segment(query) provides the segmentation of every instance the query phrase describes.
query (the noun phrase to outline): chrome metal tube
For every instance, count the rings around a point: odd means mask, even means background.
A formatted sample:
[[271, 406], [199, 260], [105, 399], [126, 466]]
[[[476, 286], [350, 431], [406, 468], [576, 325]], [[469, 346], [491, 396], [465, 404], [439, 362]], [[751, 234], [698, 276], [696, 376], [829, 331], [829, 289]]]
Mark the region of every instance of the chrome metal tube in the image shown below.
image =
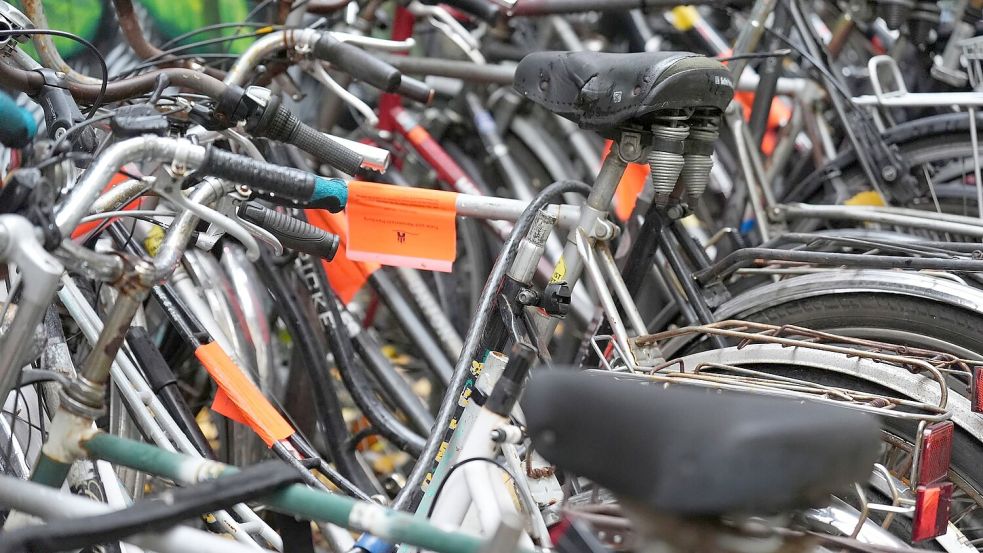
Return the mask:
[[[507, 221], [516, 221], [528, 205], [528, 202], [512, 199], [464, 194], [459, 194], [456, 199], [457, 215], [481, 219], [493, 219]], [[553, 217], [557, 218], [557, 225], [562, 228], [575, 228], [580, 218], [581, 207], [568, 204], [554, 204], [546, 207], [544, 211]]]
[[78, 244], [70, 239], [65, 239], [55, 252], [56, 257], [69, 269], [86, 277], [101, 282], [112, 283], [121, 277], [124, 269], [123, 257], [111, 254], [102, 254]]
[[[182, 211], [173, 221], [166, 235], [153, 260], [156, 281], [163, 280], [169, 278], [179, 264], [188, 241], [199, 220], [197, 215], [189, 211]], [[189, 201], [196, 204], [207, 205], [219, 199], [225, 191], [219, 180], [206, 178], [189, 196]]]
[[89, 214], [91, 215], [120, 209], [130, 202], [134, 200], [147, 189], [150, 187], [150, 183], [142, 180], [130, 179], [116, 185], [111, 189], [100, 196], [92, 205]]
[[185, 157], [184, 162], [192, 166], [200, 165], [205, 155], [205, 149], [185, 141], [158, 137], [144, 136], [118, 142], [105, 150], [98, 157], [73, 188], [67, 201], [56, 209], [56, 223], [62, 234], [70, 234], [89, 211], [91, 207], [105, 186], [121, 167], [127, 163], [140, 160], [162, 160], [175, 155], [180, 147]]
[[24, 218], [17, 215], [2, 215], [0, 219], [0, 258], [16, 265], [20, 272], [21, 294], [16, 303], [16, 313], [6, 332], [0, 338], [0, 402], [11, 391], [21, 368], [21, 363], [26, 362], [22, 357], [33, 342], [33, 336], [35, 329], [41, 321], [56, 291], [58, 280], [64, 268], [38, 242], [33, 225]]
[[442, 308], [439, 302], [421, 276], [416, 270], [403, 267], [398, 267], [396, 271], [413, 300], [423, 313], [424, 317], [429, 323], [444, 351], [450, 358], [455, 359], [459, 356], [463, 346], [462, 339]]
[[792, 219], [813, 218], [870, 222], [929, 230], [983, 238], [983, 224], [976, 218], [902, 208], [883, 208], [827, 205], [812, 205], [797, 203], [793, 204], [781, 205], [776, 208], [780, 214]]
[[280, 30], [272, 32], [255, 41], [241, 54], [227, 74], [223, 82], [228, 85], [242, 86], [247, 80], [261, 59], [287, 48], [288, 35], [296, 32]]

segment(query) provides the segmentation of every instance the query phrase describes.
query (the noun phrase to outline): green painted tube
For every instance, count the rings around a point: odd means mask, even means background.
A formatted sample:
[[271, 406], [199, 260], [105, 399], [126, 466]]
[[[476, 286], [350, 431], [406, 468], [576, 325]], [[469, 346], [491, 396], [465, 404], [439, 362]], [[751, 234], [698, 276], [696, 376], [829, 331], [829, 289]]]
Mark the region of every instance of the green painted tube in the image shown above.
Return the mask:
[[[306, 519], [331, 523], [354, 530], [366, 532], [393, 543], [404, 543], [440, 553], [478, 553], [486, 543], [482, 539], [461, 533], [441, 530], [426, 521], [386, 507], [295, 484], [261, 500], [266, 505], [276, 511]], [[212, 461], [190, 457], [160, 449], [154, 446], [103, 433], [98, 433], [82, 442], [82, 447], [93, 457], [180, 482], [191, 483], [237, 472], [238, 468]], [[518, 549], [516, 553], [535, 553], [531, 550]]]
[[39, 458], [32, 472], [30, 479], [33, 482], [47, 486], [56, 488], [60, 488], [65, 481], [72, 465], [57, 461], [42, 453]]

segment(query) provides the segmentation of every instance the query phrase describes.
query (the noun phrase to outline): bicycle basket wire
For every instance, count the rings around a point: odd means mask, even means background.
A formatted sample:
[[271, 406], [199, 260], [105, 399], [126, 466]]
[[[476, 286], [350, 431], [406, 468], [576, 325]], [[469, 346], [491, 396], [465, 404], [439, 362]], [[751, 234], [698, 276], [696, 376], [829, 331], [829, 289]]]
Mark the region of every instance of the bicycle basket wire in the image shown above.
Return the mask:
[[974, 89], [979, 89], [983, 81], [983, 36], [979, 36], [959, 42], [963, 52], [963, 57], [966, 61], [968, 78], [971, 85]]
[[[633, 350], [639, 352], [674, 338], [716, 335], [725, 337], [736, 345], [712, 359], [698, 354], [646, 367], [635, 363], [636, 356], [628, 355], [608, 336], [596, 336], [594, 343], [595, 352], [608, 354], [600, 358], [605, 369], [618, 371], [628, 378], [742, 391], [759, 394], [800, 398], [834, 403], [884, 416], [915, 421], [936, 422], [950, 417], [946, 406], [948, 393], [947, 377], [966, 382], [971, 378], [974, 363], [943, 352], [878, 341], [846, 337], [790, 325], [781, 326], [733, 320], [705, 325], [685, 327], [631, 339]], [[781, 363], [768, 362], [769, 371], [762, 370], [757, 363], [745, 367], [739, 362], [741, 349], [755, 348], [764, 353], [797, 348], [789, 358], [808, 352], [827, 363], [864, 363], [921, 376], [938, 387], [938, 401], [933, 403], [823, 383], [792, 376], [790, 371], [775, 370]]]

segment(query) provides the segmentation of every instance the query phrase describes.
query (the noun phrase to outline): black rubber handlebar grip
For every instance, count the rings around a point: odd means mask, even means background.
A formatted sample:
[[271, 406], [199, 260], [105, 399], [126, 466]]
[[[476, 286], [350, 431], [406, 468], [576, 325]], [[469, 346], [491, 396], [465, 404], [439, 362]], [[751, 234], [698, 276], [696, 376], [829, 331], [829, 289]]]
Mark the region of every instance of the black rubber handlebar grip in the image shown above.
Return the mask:
[[399, 86], [402, 78], [400, 71], [369, 53], [357, 47], [338, 40], [329, 33], [323, 33], [321, 37], [313, 46], [313, 52], [314, 56], [330, 63], [339, 69], [358, 79], [386, 92], [395, 92]]
[[427, 105], [431, 103], [435, 95], [435, 91], [424, 82], [416, 79], [404, 76], [397, 90], [397, 93], [411, 100]]
[[249, 129], [253, 134], [293, 145], [315, 157], [318, 161], [332, 166], [347, 174], [354, 174], [360, 169], [363, 159], [361, 155], [331, 139], [322, 133], [302, 122], [280, 103], [278, 99], [274, 99], [266, 108], [262, 116]]
[[339, 242], [338, 236], [284, 213], [273, 210], [251, 202], [246, 202], [241, 205], [238, 211], [239, 218], [266, 229], [278, 239], [285, 248], [297, 251], [328, 260], [332, 260], [338, 248]]
[[213, 147], [209, 147], [199, 170], [204, 173], [245, 185], [266, 194], [279, 203], [286, 201], [302, 206], [327, 209], [332, 212], [341, 211], [347, 202], [347, 184], [340, 179], [323, 177], [309, 172], [289, 167], [279, 166], [238, 155]]

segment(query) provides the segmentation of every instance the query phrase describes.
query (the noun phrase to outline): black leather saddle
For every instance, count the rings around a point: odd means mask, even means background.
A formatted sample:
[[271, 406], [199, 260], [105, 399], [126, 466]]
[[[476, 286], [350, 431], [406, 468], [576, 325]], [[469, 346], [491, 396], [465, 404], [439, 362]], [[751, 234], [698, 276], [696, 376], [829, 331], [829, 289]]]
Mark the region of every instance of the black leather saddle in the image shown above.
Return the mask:
[[628, 122], [643, 124], [655, 113], [665, 110], [693, 108], [716, 108], [723, 110], [733, 97], [734, 89], [730, 74], [724, 65], [713, 59], [687, 52], [664, 52], [620, 54], [585, 52], [541, 52], [528, 55], [519, 62], [514, 79], [514, 88], [527, 98], [551, 111], [575, 122], [582, 128], [597, 130], [618, 128]]
[[535, 450], [559, 467], [590, 479], [622, 497], [657, 513], [689, 517], [714, 517], [737, 514], [766, 515], [828, 503], [829, 494], [846, 488], [850, 483], [867, 480], [879, 450], [879, 426], [873, 416], [836, 406], [680, 385], [668, 386], [616, 380], [612, 376], [553, 371], [533, 376], [521, 402]]

